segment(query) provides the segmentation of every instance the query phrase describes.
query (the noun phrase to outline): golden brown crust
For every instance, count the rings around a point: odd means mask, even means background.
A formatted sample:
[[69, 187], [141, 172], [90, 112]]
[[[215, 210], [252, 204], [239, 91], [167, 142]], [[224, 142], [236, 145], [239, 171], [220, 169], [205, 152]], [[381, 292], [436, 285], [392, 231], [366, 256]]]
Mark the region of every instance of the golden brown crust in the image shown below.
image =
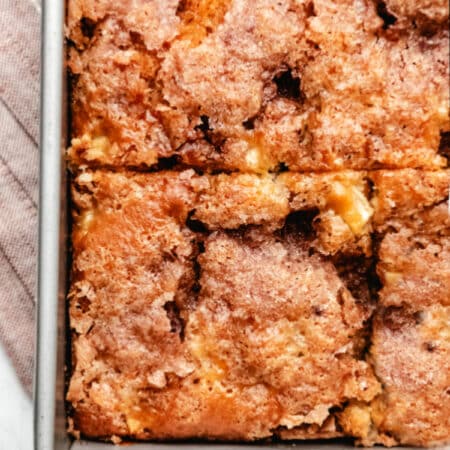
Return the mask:
[[223, 228], [228, 229], [234, 229], [248, 225], [264, 225], [275, 228], [280, 228], [290, 211], [288, 199], [289, 193], [285, 186], [277, 181], [273, 175], [259, 176], [247, 174], [236, 174], [230, 175], [221, 174], [208, 177], [209, 185], [200, 196], [193, 217], [202, 222], [211, 230]]
[[[309, 251], [312, 247], [310, 236], [299, 234], [291, 226], [277, 232], [269, 227], [255, 227], [266, 214], [284, 218], [289, 214], [287, 188], [270, 178], [256, 176], [197, 176], [192, 171], [139, 174], [86, 171], [78, 175], [74, 185], [75, 219], [73, 238], [74, 256], [70, 306], [74, 368], [67, 397], [73, 406], [75, 429], [90, 437], [125, 436], [167, 438], [200, 437], [249, 440], [271, 436], [277, 427], [283, 435], [310, 437], [340, 435], [327, 424], [332, 420], [330, 409], [342, 405], [351, 398], [368, 403], [379, 391], [379, 385], [361, 354], [361, 341], [372, 306], [366, 302], [346, 273], [345, 267]], [[209, 225], [222, 223], [221, 229], [252, 224], [248, 231], [214, 232], [207, 237], [188, 228], [192, 210]], [[256, 214], [249, 223], [245, 195], [249, 200], [265, 198], [265, 191], [282, 192], [282, 215], [275, 208], [249, 203]], [[222, 204], [212, 202], [220, 189], [229, 189]]]
[[450, 182], [450, 170], [434, 171], [421, 171], [409, 169], [396, 171], [388, 171], [384, 170], [370, 172], [369, 177], [373, 183], [374, 193], [371, 204], [374, 208], [373, 224], [376, 230], [381, 232], [392, 227], [400, 230], [406, 223], [409, 228], [413, 228], [421, 234], [426, 231], [436, 233], [443, 232], [450, 227], [450, 219], [444, 203], [448, 202]]
[[[389, 171], [310, 174], [285, 173], [280, 176], [239, 174], [197, 175], [192, 170], [146, 174], [87, 170], [79, 173], [74, 183], [73, 275], [69, 297], [73, 354], [73, 371], [67, 397], [74, 409], [73, 431], [90, 437], [195, 438], [251, 440], [275, 435], [285, 439], [329, 438], [343, 435], [357, 437], [362, 444], [433, 443], [447, 439], [442, 425], [432, 432], [435, 417], [414, 432], [414, 424], [425, 420], [420, 411], [409, 408], [409, 425], [398, 427], [389, 417], [393, 414], [401, 421], [406, 412], [391, 399], [403, 395], [403, 385], [389, 379], [388, 372], [400, 369], [385, 348], [393, 328], [412, 359], [417, 343], [409, 344], [409, 317], [436, 317], [439, 337], [449, 331], [444, 318], [450, 303], [450, 231], [443, 223], [436, 225], [436, 217], [445, 217], [447, 172], [399, 171], [404, 182], [399, 184]], [[372, 248], [370, 229], [382, 230], [380, 223], [391, 224], [377, 249], [377, 273], [382, 284], [371, 345], [371, 360], [383, 385], [383, 392], [364, 356], [368, 335], [367, 322], [373, 311], [370, 254], [339, 242], [339, 227], [325, 228], [327, 216], [346, 224], [352, 236], [365, 236]], [[421, 399], [424, 405], [444, 401], [432, 383]], [[413, 385], [406, 395], [418, 395]], [[446, 344], [439, 350], [448, 355]]]
[[450, 439], [450, 411], [449, 407], [450, 363], [450, 234], [448, 204], [448, 173], [427, 173], [413, 174], [408, 172], [402, 179], [403, 183], [395, 185], [389, 173], [383, 173], [374, 179], [380, 188], [381, 205], [390, 204], [390, 208], [380, 208], [393, 224], [382, 240], [379, 249], [377, 270], [382, 286], [379, 292], [379, 308], [374, 320], [370, 354], [377, 376], [383, 386], [383, 393], [371, 404], [372, 418], [380, 437], [389, 437], [399, 444], [429, 446], [447, 443]]
[[372, 417], [381, 435], [385, 433], [393, 437], [399, 444], [421, 446], [430, 446], [447, 443], [450, 439], [450, 412], [448, 399], [450, 382], [450, 348], [448, 336], [449, 330], [450, 308], [436, 303], [420, 312], [416, 309], [391, 308], [377, 315], [374, 325], [371, 351], [377, 376], [383, 384], [383, 393], [372, 405]]
[[287, 440], [353, 437], [360, 445], [432, 445], [450, 441], [449, 400], [450, 216], [448, 210], [449, 57], [448, 4], [442, 0], [252, 0], [124, 0], [69, 0], [66, 29], [71, 87], [71, 143], [67, 156], [73, 173], [73, 263], [69, 302], [72, 337], [72, 372], [67, 394], [71, 406], [70, 433], [104, 440], [197, 438], [247, 441], [273, 437]]
[[[282, 165], [301, 171], [384, 168], [440, 168], [448, 164], [439, 152], [440, 132], [449, 131], [448, 52], [448, 31], [444, 23], [449, 12], [441, 2], [385, 2], [354, 0], [279, 1], [259, 0], [255, 2], [219, 0], [214, 1], [125, 2], [70, 0], [67, 33], [72, 43], [69, 54], [69, 67], [73, 75], [73, 139], [69, 154], [73, 165], [92, 163], [108, 166], [153, 166], [162, 158], [173, 156], [181, 163], [208, 170], [221, 169], [247, 171], [276, 170]], [[386, 14], [399, 16], [396, 23], [384, 23]], [[433, 25], [422, 28], [418, 22]]]
[[391, 13], [396, 19], [395, 25], [398, 27], [401, 26], [405, 27], [410, 26], [412, 22], [422, 28], [431, 30], [438, 24], [448, 21], [449, 13], [449, 3], [444, 0], [387, 0], [385, 4], [387, 12]]

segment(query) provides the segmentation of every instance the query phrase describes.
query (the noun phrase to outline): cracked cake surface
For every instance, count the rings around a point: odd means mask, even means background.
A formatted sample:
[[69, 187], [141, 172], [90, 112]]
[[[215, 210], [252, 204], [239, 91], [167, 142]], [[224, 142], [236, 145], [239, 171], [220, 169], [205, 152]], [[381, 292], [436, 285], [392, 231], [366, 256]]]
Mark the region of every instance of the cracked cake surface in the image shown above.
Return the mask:
[[[332, 408], [344, 406], [349, 399], [368, 402], [380, 393], [380, 386], [364, 356], [366, 324], [374, 305], [355, 289], [345, 275], [345, 264], [334, 263], [313, 249], [310, 233], [301, 230], [302, 221], [293, 219], [277, 231], [259, 224], [256, 205], [254, 224], [244, 232], [232, 229], [233, 223], [241, 218], [242, 189], [225, 199], [221, 206], [209, 202], [223, 176], [210, 176], [208, 181], [189, 170], [180, 173], [122, 174], [100, 171], [82, 173], [75, 181], [74, 259], [72, 288], [69, 295], [73, 330], [74, 369], [67, 397], [74, 404], [76, 425], [85, 435], [131, 434], [140, 437], [202, 437], [243, 440], [262, 438], [300, 426], [312, 427], [333, 426]], [[217, 231], [195, 232], [186, 225], [189, 211], [209, 210], [213, 219], [224, 212], [230, 226]], [[245, 186], [253, 184], [258, 198], [261, 176], [249, 175]], [[285, 219], [290, 212], [286, 192], [285, 199]]]
[[162, 158], [173, 157], [181, 164], [208, 170], [273, 171], [281, 164], [293, 170], [310, 171], [321, 170], [416, 167], [436, 169], [447, 165], [446, 159], [438, 152], [440, 133], [450, 131], [448, 112], [448, 6], [438, 1], [422, 2], [400, 1], [384, 2], [356, 0], [254, 1], [232, 0], [167, 2], [153, 1], [122, 2], [70, 0], [67, 31], [70, 42], [68, 64], [73, 80], [72, 106], [73, 110], [72, 145], [69, 152], [74, 165], [94, 163], [113, 166], [152, 167]]
[[66, 21], [67, 63], [70, 82], [71, 136], [66, 156], [72, 176], [72, 264], [68, 303], [71, 335], [67, 396], [69, 432], [74, 436], [111, 441], [193, 439], [244, 441], [352, 438], [358, 445], [439, 445], [450, 441], [450, 220], [448, 200], [450, 180], [449, 57], [448, 2], [440, 0], [167, 0], [68, 0]]
[[[131, 436], [140, 439], [205, 437], [209, 439], [253, 440], [273, 436], [289, 439], [353, 436], [365, 444], [425, 444], [445, 441], [448, 428], [446, 411], [440, 404], [448, 378], [448, 315], [450, 275], [447, 207], [443, 179], [448, 179], [448, 172], [405, 171], [404, 179], [421, 176], [427, 189], [391, 181], [390, 170], [367, 173], [282, 174], [277, 177], [258, 175], [197, 175], [193, 170], [141, 173], [88, 170], [79, 174], [73, 184], [74, 213], [72, 286], [69, 294], [73, 356], [73, 370], [67, 396], [73, 407], [72, 427], [87, 437]], [[360, 193], [352, 207], [359, 208], [362, 201], [372, 205], [365, 228], [377, 230], [377, 217], [384, 214], [390, 230], [379, 240], [377, 272], [382, 285], [376, 302], [372, 294], [373, 254], [351, 244], [334, 251], [334, 240], [340, 239], [341, 229], [332, 226], [324, 236], [320, 231], [322, 217], [331, 211], [329, 202], [344, 181]], [[348, 213], [350, 194], [343, 197], [344, 207], [332, 205], [343, 222], [359, 215]], [[396, 195], [405, 200], [405, 207], [386, 212], [385, 204]], [[212, 202], [220, 187], [226, 191], [221, 202]], [[373, 198], [365, 187], [370, 177], [373, 184]], [[421, 191], [418, 199], [411, 199], [411, 189]], [[435, 230], [439, 213], [445, 221]], [[434, 416], [427, 413], [425, 406], [435, 407]], [[371, 248], [376, 235], [367, 234]], [[371, 315], [375, 314], [373, 330], [369, 327]], [[400, 357], [396, 348], [406, 346]], [[424, 388], [424, 369], [429, 380]]]

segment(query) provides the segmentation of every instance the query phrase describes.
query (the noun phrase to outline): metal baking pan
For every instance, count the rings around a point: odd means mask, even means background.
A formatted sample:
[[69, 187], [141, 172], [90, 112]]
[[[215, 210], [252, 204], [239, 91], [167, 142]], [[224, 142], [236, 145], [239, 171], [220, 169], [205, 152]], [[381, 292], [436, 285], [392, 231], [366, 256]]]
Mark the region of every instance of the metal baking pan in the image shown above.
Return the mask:
[[[64, 154], [67, 141], [67, 104], [64, 41], [64, 27], [65, 9], [64, 0], [43, 0], [42, 13], [41, 125], [40, 145], [41, 151], [40, 176], [40, 200], [38, 314], [37, 348], [35, 377], [34, 418], [34, 450], [111, 450], [115, 446], [106, 443], [82, 441], [74, 441], [66, 434], [65, 389], [66, 333], [66, 305], [67, 275], [69, 266], [67, 204], [68, 204], [66, 167]], [[279, 448], [292, 448], [293, 444], [274, 443], [265, 445], [257, 444], [178, 443], [147, 443], [135, 444], [130, 447], [137, 450], [168, 450], [180, 448], [187, 450], [202, 448], [206, 450], [231, 450]], [[296, 445], [303, 450], [341, 450], [353, 448], [352, 444], [341, 441], [315, 442], [305, 441]], [[450, 446], [440, 448], [450, 450]]]

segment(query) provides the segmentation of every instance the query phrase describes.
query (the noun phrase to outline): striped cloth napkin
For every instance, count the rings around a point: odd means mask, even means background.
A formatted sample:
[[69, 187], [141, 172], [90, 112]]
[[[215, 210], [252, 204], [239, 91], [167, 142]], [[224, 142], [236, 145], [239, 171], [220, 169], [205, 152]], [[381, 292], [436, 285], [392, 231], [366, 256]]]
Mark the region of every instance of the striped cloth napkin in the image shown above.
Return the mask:
[[38, 181], [39, 89], [40, 13], [39, 0], [0, 0], [0, 211], [0, 340], [8, 353], [26, 389], [31, 392], [33, 370], [35, 305], [36, 291]]

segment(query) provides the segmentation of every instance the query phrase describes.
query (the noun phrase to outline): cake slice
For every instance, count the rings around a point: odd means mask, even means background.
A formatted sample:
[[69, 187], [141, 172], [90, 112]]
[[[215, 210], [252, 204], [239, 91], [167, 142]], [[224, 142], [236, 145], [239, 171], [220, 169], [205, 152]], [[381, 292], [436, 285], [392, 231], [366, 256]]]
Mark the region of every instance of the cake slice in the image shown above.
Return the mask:
[[438, 169], [449, 165], [440, 147], [441, 137], [450, 131], [449, 104], [448, 6], [440, 2], [363, 2], [359, 0], [273, 1], [233, 1], [229, 0], [153, 1], [69, 0], [68, 5], [67, 34], [69, 41], [68, 66], [71, 74], [72, 138], [69, 154], [70, 164], [133, 168], [170, 166], [193, 167], [206, 171], [276, 172], [288, 168], [293, 171], [317, 171], [350, 169], [411, 168]]
[[194, 260], [197, 249], [194, 243], [194, 233], [183, 225], [194, 197], [192, 186], [192, 173], [166, 173], [148, 177], [142, 176], [129, 177], [105, 172], [87, 172], [79, 175], [73, 192], [74, 206], [74, 224], [72, 236], [73, 254], [72, 278], [69, 299], [70, 326], [72, 331], [72, 374], [67, 396], [73, 407], [73, 418], [76, 429], [90, 437], [107, 437], [130, 434], [126, 411], [133, 408], [140, 396], [153, 389], [167, 385], [166, 374], [175, 379], [186, 377], [195, 370], [195, 364], [181, 341], [180, 332], [191, 289], [195, 281], [195, 269]]
[[[370, 175], [374, 182], [375, 198], [374, 228], [379, 234], [377, 270], [381, 284], [371, 339], [370, 356], [376, 375], [382, 386], [382, 393], [372, 402], [366, 432], [359, 434], [363, 444], [369, 445], [378, 442], [390, 445], [432, 446], [447, 443], [450, 439], [450, 262], [450, 220], [448, 199], [450, 179], [450, 172], [427, 172], [411, 170], [393, 172], [384, 170]], [[351, 433], [355, 428], [361, 431], [360, 416], [349, 410], [340, 417], [346, 431]]]
[[[289, 192], [284, 183], [271, 177], [235, 175], [199, 176], [192, 171], [143, 174], [86, 171], [78, 175], [73, 184], [74, 214], [72, 283], [69, 296], [73, 355], [72, 374], [67, 396], [72, 408], [71, 431], [76, 435], [105, 439], [131, 438], [146, 439], [201, 438], [231, 440], [252, 440], [276, 436], [287, 439], [343, 436], [336, 413], [343, 410], [350, 401], [368, 405], [382, 390], [366, 358], [368, 322], [375, 305], [370, 300], [367, 268], [352, 265], [349, 253], [323, 255], [316, 247], [309, 204], [289, 208]], [[336, 181], [327, 176], [315, 191], [320, 198], [322, 186]]]

